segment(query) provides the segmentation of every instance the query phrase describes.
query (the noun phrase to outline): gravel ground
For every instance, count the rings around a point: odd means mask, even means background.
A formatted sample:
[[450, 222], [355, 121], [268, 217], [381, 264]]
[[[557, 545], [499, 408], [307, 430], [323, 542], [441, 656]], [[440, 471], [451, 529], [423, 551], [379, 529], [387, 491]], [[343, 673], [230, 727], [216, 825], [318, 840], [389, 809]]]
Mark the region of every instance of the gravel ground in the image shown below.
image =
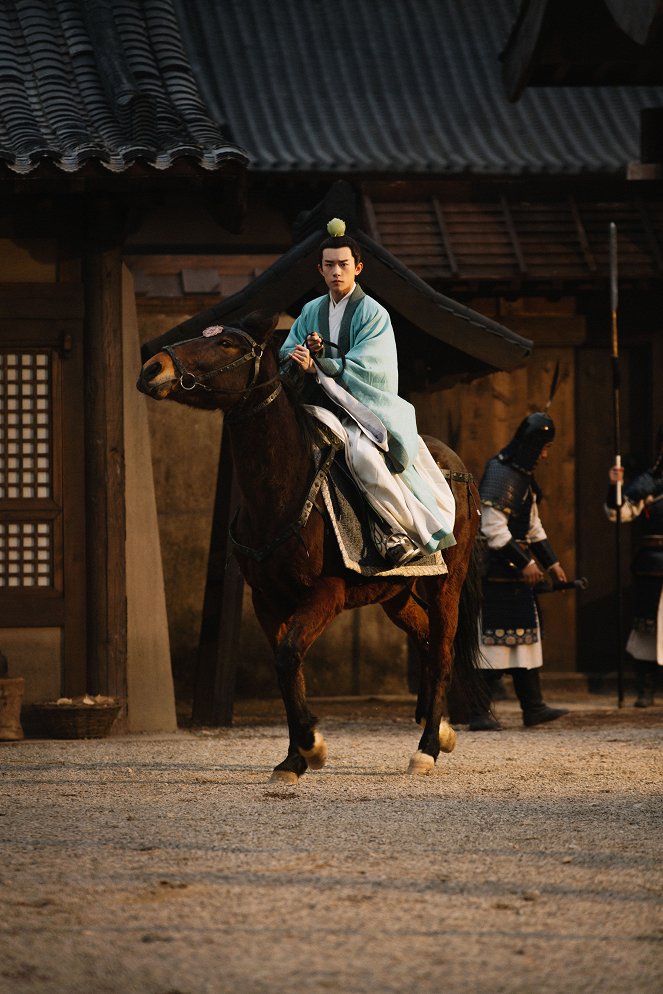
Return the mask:
[[82, 741], [31, 740], [0, 744], [0, 993], [7, 994], [267, 994], [329, 991], [338, 994], [655, 994], [663, 989], [660, 852], [663, 708], [641, 711], [591, 698], [567, 702], [573, 713], [556, 723], [525, 730], [512, 700], [497, 705], [507, 727], [502, 733], [459, 733], [457, 749], [426, 778], [403, 774], [418, 738], [409, 700], [314, 701], [329, 748], [329, 765], [291, 788], [267, 783], [272, 766], [285, 755], [286, 736], [279, 706], [242, 704], [232, 729]]

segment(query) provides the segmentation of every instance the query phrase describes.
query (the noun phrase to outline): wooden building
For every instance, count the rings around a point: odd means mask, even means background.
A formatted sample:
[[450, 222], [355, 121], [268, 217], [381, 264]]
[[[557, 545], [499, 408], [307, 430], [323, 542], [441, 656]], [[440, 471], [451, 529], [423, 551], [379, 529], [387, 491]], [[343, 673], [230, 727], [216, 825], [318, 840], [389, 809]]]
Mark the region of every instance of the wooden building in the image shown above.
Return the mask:
[[[619, 224], [625, 449], [642, 460], [663, 417], [660, 395], [663, 201], [659, 180], [628, 181], [629, 165], [640, 159], [640, 114], [663, 104], [661, 80], [636, 76], [608, 86], [526, 88], [514, 104], [503, 90], [500, 61], [519, 10], [514, 0], [339, 1], [335, 6], [254, 0], [155, 0], [10, 3], [1, 1], [0, 63], [12, 84], [0, 99], [3, 248], [3, 356], [47, 356], [52, 382], [53, 481], [46, 497], [2, 496], [5, 578], [0, 597], [3, 644], [13, 666], [34, 667], [37, 696], [82, 689], [123, 692], [128, 674], [141, 673], [143, 654], [160, 645], [152, 674], [134, 696], [147, 701], [170, 653], [183, 686], [195, 665], [215, 494], [222, 419], [133, 397], [138, 345], [243, 292], [302, 243], [304, 217], [343, 179], [355, 192], [358, 228], [433, 291], [491, 322], [534, 342], [533, 354], [510, 371], [448, 370], [412, 320], [403, 325], [405, 390], [417, 408], [420, 430], [447, 438], [477, 475], [525, 414], [544, 403], [556, 361], [563, 374], [553, 410], [560, 436], [542, 479], [548, 530], [568, 572], [589, 577], [587, 593], [546, 605], [548, 671], [599, 673], [613, 669], [612, 582], [605, 551], [610, 533], [600, 511], [611, 447], [607, 225]], [[361, 641], [374, 622], [338, 621], [333, 649], [320, 648], [310, 685], [318, 693], [403, 690], [406, 652], [399, 642]], [[11, 589], [10, 553], [27, 562], [33, 528], [52, 522], [44, 590]], [[246, 694], [275, 692], [264, 644], [248, 622], [242, 632], [239, 689]], [[131, 588], [131, 567], [155, 550], [158, 517], [166, 600], [155, 561]], [[301, 281], [283, 304], [285, 327], [314, 288]], [[150, 490], [148, 439], [152, 447], [156, 496]]]
[[140, 357], [135, 302], [130, 274], [123, 262], [123, 243], [147, 206], [175, 200], [184, 190], [232, 228], [241, 214], [246, 153], [228, 140], [206, 112], [181, 43], [172, 5], [167, 2], [120, 5], [101, 2], [0, 3], [0, 134], [0, 370], [1, 452], [0, 501], [0, 641], [12, 674], [26, 677], [26, 703], [87, 692], [117, 695], [130, 703], [123, 719], [131, 730], [174, 729], [175, 711], [146, 411], [134, 387]]
[[[568, 572], [590, 579], [586, 593], [546, 601], [546, 670], [600, 675], [615, 670], [615, 641], [609, 624], [614, 608], [611, 534], [601, 508], [612, 450], [608, 235], [611, 220], [619, 230], [623, 445], [633, 464], [645, 461], [663, 414], [660, 389], [663, 199], [659, 180], [631, 181], [641, 157], [642, 123], [663, 100], [660, 80], [633, 67], [630, 77], [564, 77], [564, 49], [556, 85], [530, 87], [513, 103], [502, 82], [509, 45], [520, 11], [546, 5], [484, 0], [424, 0], [386, 5], [341, 2], [337, 13], [316, 7], [316, 19], [292, 0], [273, 8], [250, 2], [212, 7], [183, 25], [183, 44], [196, 53], [196, 75], [209, 106], [234, 140], [250, 149], [248, 213], [241, 233], [203, 232], [191, 213], [180, 208], [171, 223], [187, 256], [154, 257], [157, 216], [133, 236], [131, 262], [147, 339], [248, 286], [290, 249], [297, 236], [299, 214], [322, 201], [339, 176], [351, 183], [357, 196], [360, 228], [430, 286], [534, 341], [533, 355], [514, 372], [494, 374], [440, 390], [441, 370], [407, 384], [423, 430], [449, 438], [478, 475], [486, 459], [505, 442], [524, 414], [544, 404], [557, 360], [563, 374], [553, 410], [560, 431], [552, 458], [541, 474], [549, 532]], [[254, 657], [261, 652], [261, 641], [247, 635], [239, 675], [242, 693], [268, 688], [270, 677], [257, 678]], [[381, 680], [381, 658], [367, 654], [364, 679], [342, 678], [341, 689], [395, 689], [399, 682]], [[314, 689], [330, 692], [333, 654], [322, 651], [311, 669]], [[335, 38], [333, 17], [353, 26], [352, 40]], [[241, 60], [239, 39], [251, 37], [251, 61]], [[358, 652], [349, 621], [344, 644], [348, 655]], [[367, 58], [359, 39], [370, 34], [375, 60]], [[624, 579], [627, 586], [630, 533], [625, 536]], [[292, 59], [293, 38], [306, 57]], [[330, 94], [338, 93], [342, 107], [330, 106]], [[172, 426], [173, 415], [158, 414]], [[216, 66], [230, 70], [222, 79]]]

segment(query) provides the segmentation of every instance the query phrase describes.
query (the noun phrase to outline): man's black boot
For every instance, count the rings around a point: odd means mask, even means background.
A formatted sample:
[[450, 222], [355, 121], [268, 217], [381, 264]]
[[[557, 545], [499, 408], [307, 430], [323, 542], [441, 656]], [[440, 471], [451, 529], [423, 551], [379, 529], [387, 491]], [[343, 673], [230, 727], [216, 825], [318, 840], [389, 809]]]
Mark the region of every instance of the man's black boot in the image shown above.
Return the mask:
[[497, 719], [488, 712], [480, 714], [475, 714], [471, 716], [468, 725], [468, 731], [500, 731], [503, 727]]
[[643, 708], [653, 706], [656, 685], [658, 665], [656, 661], [650, 660], [642, 660], [636, 659], [634, 662], [634, 672], [637, 696], [633, 706]]
[[525, 726], [530, 727], [555, 720], [569, 713], [567, 709], [549, 707], [543, 702], [540, 681], [540, 668], [528, 669], [514, 667], [511, 671], [515, 691], [520, 703], [523, 715], [523, 722]]

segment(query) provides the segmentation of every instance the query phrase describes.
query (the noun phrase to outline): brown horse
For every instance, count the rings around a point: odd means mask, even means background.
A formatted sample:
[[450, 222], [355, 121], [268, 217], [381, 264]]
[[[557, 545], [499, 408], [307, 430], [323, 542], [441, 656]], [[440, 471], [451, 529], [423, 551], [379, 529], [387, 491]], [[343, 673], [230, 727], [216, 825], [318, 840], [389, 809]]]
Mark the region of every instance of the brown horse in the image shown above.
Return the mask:
[[367, 578], [346, 569], [310, 489], [315, 473], [310, 437], [302, 428], [302, 417], [279, 375], [277, 348], [269, 345], [275, 319], [254, 313], [234, 327], [165, 347], [142, 365], [137, 388], [155, 399], [167, 398], [198, 408], [224, 410], [240, 494], [240, 509], [233, 528], [234, 548], [243, 574], [252, 591], [255, 612], [273, 650], [289, 728], [288, 756], [273, 771], [272, 780], [294, 784], [307, 768], [320, 769], [326, 761], [327, 747], [306, 702], [303, 663], [308, 649], [342, 610], [380, 603], [388, 617], [412, 639], [423, 663], [415, 719], [424, 726], [418, 749], [410, 759], [409, 773], [428, 773], [440, 752], [454, 749], [456, 734], [443, 717], [452, 666], [469, 672], [475, 664], [478, 647], [479, 591], [473, 553], [479, 521], [477, 490], [458, 456], [440, 441], [426, 439], [435, 459], [448, 476], [456, 499], [455, 546], [444, 551], [448, 574], [417, 578], [415, 593], [412, 577]]

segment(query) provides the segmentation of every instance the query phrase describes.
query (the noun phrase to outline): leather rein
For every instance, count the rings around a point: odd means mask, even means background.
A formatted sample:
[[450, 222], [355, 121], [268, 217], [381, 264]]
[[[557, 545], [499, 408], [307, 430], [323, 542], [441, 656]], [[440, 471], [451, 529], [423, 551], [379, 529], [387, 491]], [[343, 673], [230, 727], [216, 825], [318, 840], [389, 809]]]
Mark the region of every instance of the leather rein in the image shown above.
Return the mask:
[[[170, 357], [178, 376], [180, 387], [187, 392], [199, 388], [209, 392], [223, 394], [241, 394], [239, 401], [223, 416], [230, 424], [256, 414], [271, 404], [282, 391], [282, 385], [278, 374], [262, 383], [257, 383], [262, 358], [266, 347], [257, 342], [246, 332], [240, 329], [234, 328], [228, 333], [241, 338], [247, 343], [250, 349], [231, 362], [215, 368], [203, 374], [197, 374], [187, 370], [175, 351], [176, 347], [197, 339], [190, 339], [179, 343], [175, 346], [165, 346], [161, 349]], [[206, 381], [218, 374], [227, 373], [251, 361], [254, 362], [252, 375], [246, 387], [241, 390], [212, 387]], [[246, 411], [241, 411], [253, 391], [274, 383], [278, 385], [263, 401]]]

